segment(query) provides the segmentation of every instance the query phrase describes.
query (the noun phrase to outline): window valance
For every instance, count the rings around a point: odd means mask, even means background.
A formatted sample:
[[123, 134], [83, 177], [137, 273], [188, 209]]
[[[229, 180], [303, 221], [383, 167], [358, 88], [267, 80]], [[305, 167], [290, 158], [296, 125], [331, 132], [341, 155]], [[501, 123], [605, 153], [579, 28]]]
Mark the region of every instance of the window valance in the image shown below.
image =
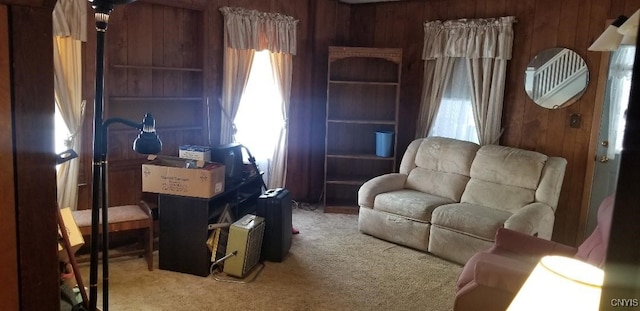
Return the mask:
[[87, 4], [85, 0], [58, 0], [52, 13], [53, 25], [53, 36], [69, 37], [86, 42], [87, 38], [87, 29], [86, 25], [87, 17]]
[[442, 57], [486, 58], [510, 60], [512, 55], [513, 32], [512, 25], [516, 21], [514, 16], [508, 16], [507, 17], [480, 19], [465, 19], [442, 21], [428, 21], [424, 23], [425, 38], [424, 42], [422, 59], [434, 59]]
[[226, 26], [225, 29], [225, 40], [228, 47], [239, 49], [270, 50], [271, 52], [280, 53], [296, 54], [296, 26], [299, 21], [292, 17], [278, 13], [268, 13], [234, 7], [222, 7], [220, 10], [224, 16]]

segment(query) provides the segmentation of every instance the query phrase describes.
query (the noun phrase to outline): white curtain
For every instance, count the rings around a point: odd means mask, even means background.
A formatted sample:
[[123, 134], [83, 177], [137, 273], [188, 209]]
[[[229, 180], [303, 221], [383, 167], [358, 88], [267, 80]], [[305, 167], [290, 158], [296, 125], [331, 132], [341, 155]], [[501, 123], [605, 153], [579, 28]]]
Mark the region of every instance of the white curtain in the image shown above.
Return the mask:
[[87, 2], [83, 0], [58, 0], [55, 6], [52, 14], [53, 24], [53, 35], [61, 37], [71, 37], [86, 43], [87, 37], [87, 29], [86, 25], [87, 17]]
[[[429, 21], [424, 24], [425, 36], [422, 56], [425, 61], [425, 74], [432, 62], [444, 58], [458, 57], [466, 59], [474, 116], [480, 144], [486, 144], [497, 143], [501, 134], [501, 123], [502, 111], [506, 70], [506, 62], [511, 59], [513, 39], [512, 24], [516, 21], [512, 15], [507, 17], [480, 19], [464, 19], [445, 21]], [[438, 95], [444, 88], [437, 87], [446, 84], [433, 77], [425, 76], [424, 92], [419, 115], [418, 133], [422, 133], [431, 126], [431, 122], [439, 104]], [[452, 66], [439, 66], [441, 71], [433, 70], [433, 75], [442, 77], [451, 75]], [[436, 103], [427, 99], [438, 100]], [[425, 119], [425, 115], [432, 117]], [[426, 121], [420, 122], [421, 118]]]
[[222, 145], [235, 141], [236, 127], [233, 121], [235, 119], [240, 103], [241, 98], [247, 83], [251, 66], [255, 51], [250, 49], [237, 49], [226, 47], [224, 48], [223, 71], [222, 92], [221, 107], [223, 116], [221, 119], [221, 132], [220, 141]]
[[616, 154], [619, 154], [621, 150], [625, 121], [626, 110], [628, 106], [630, 86], [635, 52], [635, 46], [623, 46], [611, 54], [608, 79], [609, 81], [609, 88], [608, 92], [609, 96], [609, 117], [608, 138], [609, 146], [607, 149], [607, 158], [614, 159]]
[[[86, 4], [84, 0], [58, 0], [53, 12], [53, 22], [54, 40], [53, 38], [55, 102], [70, 135], [65, 142], [66, 147], [73, 149], [80, 155], [81, 130], [84, 114], [85, 103], [82, 99], [82, 60], [81, 49], [82, 41], [86, 41]], [[63, 207], [69, 207], [73, 210], [77, 209], [79, 160], [73, 160], [59, 165], [57, 172], [57, 184], [58, 206]]]
[[292, 17], [277, 13], [268, 13], [231, 7], [223, 7], [219, 9], [225, 17], [225, 51], [222, 102], [223, 114], [227, 117], [222, 119], [221, 142], [226, 143], [234, 140], [235, 127], [233, 124], [242, 95], [246, 86], [255, 51], [269, 50], [275, 80], [283, 99], [281, 109], [285, 124], [281, 132], [268, 173], [268, 187], [285, 187], [287, 148], [287, 118], [291, 91], [292, 57], [296, 52], [296, 26], [298, 21]]
[[268, 188], [284, 187], [286, 183], [288, 132], [288, 115], [290, 99], [292, 76], [292, 55], [284, 53], [270, 53], [271, 62], [275, 81], [281, 94], [282, 102], [281, 112], [284, 123], [279, 135], [278, 141], [275, 148], [271, 164], [269, 167], [269, 176], [267, 184]]

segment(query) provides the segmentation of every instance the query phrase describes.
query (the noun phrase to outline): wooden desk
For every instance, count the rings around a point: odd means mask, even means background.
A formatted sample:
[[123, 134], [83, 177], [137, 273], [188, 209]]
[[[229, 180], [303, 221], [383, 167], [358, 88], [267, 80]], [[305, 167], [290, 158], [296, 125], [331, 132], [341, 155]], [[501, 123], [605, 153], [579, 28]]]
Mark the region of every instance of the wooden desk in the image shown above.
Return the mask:
[[209, 235], [208, 224], [216, 223], [225, 205], [229, 203], [235, 220], [247, 214], [255, 212], [256, 202], [262, 191], [262, 175], [255, 175], [240, 183], [233, 185], [225, 185], [225, 192], [209, 199], [160, 194], [158, 198], [159, 244], [159, 269], [187, 273], [202, 276], [208, 276], [211, 263], [211, 254], [206, 244]]

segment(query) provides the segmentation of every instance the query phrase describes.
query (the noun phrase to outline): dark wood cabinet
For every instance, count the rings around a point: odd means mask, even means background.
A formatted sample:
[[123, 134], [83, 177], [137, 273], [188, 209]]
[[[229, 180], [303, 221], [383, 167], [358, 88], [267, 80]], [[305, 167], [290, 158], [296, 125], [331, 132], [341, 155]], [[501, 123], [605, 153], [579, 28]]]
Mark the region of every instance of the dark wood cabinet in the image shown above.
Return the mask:
[[261, 175], [254, 175], [241, 183], [234, 185], [226, 185], [224, 192], [209, 199], [160, 194], [158, 198], [159, 240], [159, 269], [192, 274], [200, 276], [206, 276], [210, 275], [211, 259], [211, 253], [206, 242], [212, 230], [209, 230], [209, 224], [215, 224], [228, 203], [234, 220], [250, 213], [255, 213], [256, 203], [258, 198], [262, 192], [262, 186]]
[[[393, 48], [339, 47], [329, 47], [326, 117], [325, 156], [325, 173], [324, 196], [325, 212], [358, 213], [357, 193], [360, 186], [367, 180], [373, 177], [394, 171], [396, 166], [396, 136], [398, 129], [398, 106], [400, 86], [402, 50]], [[376, 132], [392, 132], [391, 152], [389, 156], [376, 156]]]

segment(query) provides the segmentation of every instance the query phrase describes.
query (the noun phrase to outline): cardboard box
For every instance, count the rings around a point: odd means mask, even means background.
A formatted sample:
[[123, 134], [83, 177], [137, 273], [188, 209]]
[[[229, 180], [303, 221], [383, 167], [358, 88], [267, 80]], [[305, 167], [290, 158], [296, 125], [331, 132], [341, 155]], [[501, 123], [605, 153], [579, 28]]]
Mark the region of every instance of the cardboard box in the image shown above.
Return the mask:
[[[74, 219], [70, 208], [61, 208], [60, 211], [64, 224], [66, 230], [69, 238], [70, 247], [73, 253], [77, 252], [78, 249], [84, 244], [84, 240], [82, 235]], [[61, 260], [66, 261], [68, 260], [68, 256], [63, 243], [61, 242], [58, 245], [58, 249]], [[61, 240], [62, 242], [62, 234], [59, 226], [58, 231]]]
[[148, 157], [150, 161], [142, 165], [142, 192], [148, 192], [202, 198], [210, 198], [224, 191], [225, 173], [225, 165], [218, 163], [163, 156], [157, 156], [153, 155]]
[[179, 157], [181, 158], [197, 160], [206, 161], [211, 161], [211, 147], [207, 146], [188, 145], [184, 145], [179, 147]]

